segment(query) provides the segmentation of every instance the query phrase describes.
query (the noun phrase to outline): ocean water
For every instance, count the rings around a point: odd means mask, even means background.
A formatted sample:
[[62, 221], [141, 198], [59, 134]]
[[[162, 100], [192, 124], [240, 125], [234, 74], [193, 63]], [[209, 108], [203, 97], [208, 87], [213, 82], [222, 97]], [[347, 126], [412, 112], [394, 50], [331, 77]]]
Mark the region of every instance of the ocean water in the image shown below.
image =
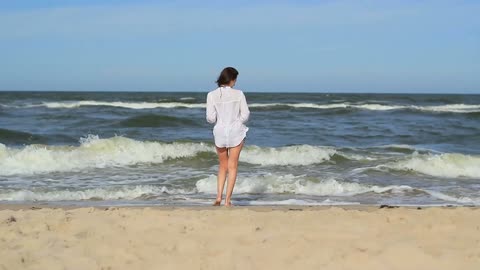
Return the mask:
[[[241, 154], [238, 177], [234, 192], [233, 203], [239, 205], [276, 205], [385, 204], [408, 205], [480, 205], [480, 95], [373, 94], [253, 93], [245, 92], [251, 112], [246, 146]], [[205, 93], [23, 92], [0, 92], [0, 203], [37, 202], [67, 205], [196, 205], [211, 204], [215, 198], [217, 162], [212, 135], [212, 126], [205, 122]]]

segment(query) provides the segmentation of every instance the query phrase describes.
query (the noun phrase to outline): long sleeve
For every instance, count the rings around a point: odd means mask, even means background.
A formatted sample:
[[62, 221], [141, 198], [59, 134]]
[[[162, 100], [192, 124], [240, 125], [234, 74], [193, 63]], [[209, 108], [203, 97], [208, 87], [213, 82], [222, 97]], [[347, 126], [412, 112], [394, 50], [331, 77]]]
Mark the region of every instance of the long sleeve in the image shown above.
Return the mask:
[[240, 119], [242, 123], [246, 123], [248, 121], [250, 113], [246, 99], [246, 98], [242, 91], [242, 93], [240, 101]]
[[216, 122], [217, 118], [217, 113], [215, 107], [214, 101], [210, 93], [207, 96], [206, 115], [206, 119], [208, 123], [213, 124]]

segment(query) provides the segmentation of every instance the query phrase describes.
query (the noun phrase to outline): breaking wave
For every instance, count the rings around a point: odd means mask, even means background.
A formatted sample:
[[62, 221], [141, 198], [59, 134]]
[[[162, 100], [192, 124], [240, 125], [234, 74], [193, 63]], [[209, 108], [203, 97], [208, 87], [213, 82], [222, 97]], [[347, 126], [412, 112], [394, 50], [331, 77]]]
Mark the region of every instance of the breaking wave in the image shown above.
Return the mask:
[[132, 200], [147, 196], [158, 196], [164, 194], [188, 194], [193, 192], [190, 190], [168, 188], [164, 186], [138, 185], [140, 186], [123, 186], [119, 187], [97, 188], [82, 190], [52, 190], [48, 191], [42, 190], [4, 190], [0, 191], [0, 201], [69, 201], [92, 200], [117, 200], [121, 199], [126, 200]]
[[[311, 180], [303, 176], [285, 175], [275, 175], [270, 173], [263, 176], [251, 177], [238, 177], [235, 187], [235, 193], [288, 193], [308, 195], [327, 196], [350, 196], [370, 192], [381, 193], [389, 191], [392, 192], [400, 192], [413, 189], [408, 186], [395, 186], [395, 185], [383, 187], [366, 185], [353, 182], [346, 182], [338, 181], [332, 178], [321, 180], [315, 179]], [[196, 182], [196, 187], [199, 192], [215, 194], [217, 181], [216, 176], [212, 175], [207, 178], [202, 179]]]
[[[103, 139], [93, 134], [81, 139], [79, 146], [55, 146], [34, 144], [21, 147], [10, 147], [0, 144], [0, 175], [33, 174], [56, 172], [75, 172], [95, 168], [122, 167], [139, 164], [158, 164], [169, 160], [187, 158], [193, 159], [206, 157], [215, 162], [216, 158], [213, 145], [205, 143], [183, 142], [166, 143], [151, 141], [139, 141], [119, 136]], [[336, 148], [324, 146], [300, 145], [277, 147], [261, 147], [253, 145], [245, 147], [240, 156], [240, 161], [254, 165], [265, 166], [306, 166], [328, 162], [332, 164], [345, 161], [357, 161], [378, 162], [381, 156], [373, 158], [365, 154], [358, 154], [340, 151]], [[407, 154], [405, 158], [371, 167], [354, 169], [354, 171], [362, 171], [370, 169], [379, 170], [387, 170], [410, 171], [438, 177], [452, 177], [480, 178], [480, 156], [452, 153], [439, 154], [427, 152]], [[208, 153], [204, 155], [200, 153]]]
[[287, 200], [267, 201], [262, 200], [242, 201], [236, 201], [234, 200], [235, 205], [281, 205], [289, 205], [312, 206], [324, 206], [337, 205], [335, 206], [342, 205], [357, 205], [361, 203], [353, 202], [349, 202], [335, 201], [328, 199], [323, 200], [325, 201], [302, 200], [296, 199], [285, 199]]
[[379, 104], [363, 104], [341, 103], [326, 104], [304, 103], [265, 103], [261, 104], [252, 104], [248, 106], [253, 107], [284, 107], [301, 108], [324, 109], [347, 109], [351, 108], [356, 109], [360, 109], [378, 111], [401, 110], [414, 110], [419, 111], [440, 112], [463, 113], [469, 113], [480, 112], [480, 105], [459, 104], [437, 105], [428, 106], [406, 105], [399, 105], [391, 104], [393, 105]]
[[[331, 103], [327, 104], [307, 103], [250, 103], [249, 108], [270, 108], [274, 109], [289, 108], [295, 108], [318, 109], [326, 110], [331, 109], [358, 109], [378, 111], [401, 110], [409, 110], [435, 112], [466, 113], [473, 113], [480, 112], [480, 104], [456, 104], [434, 105], [424, 106], [396, 104], [381, 104], [377, 103], [363, 104], [358, 104], [346, 102], [344, 103]], [[205, 103], [171, 102], [136, 102], [108, 101], [82, 100], [84, 101], [45, 102], [38, 104], [31, 104], [20, 106], [14, 106], [2, 104], [3, 107], [45, 107], [55, 109], [59, 109], [63, 108], [67, 109], [76, 108], [84, 106], [104, 106], [125, 108], [132, 109], [176, 108], [205, 108]], [[182, 100], [186, 101], [190, 99], [185, 98]]]
[[[457, 197], [453, 195], [449, 195], [438, 191], [426, 190], [403, 185], [380, 186], [341, 181], [332, 178], [322, 179], [311, 178], [303, 176], [266, 174], [262, 176], [238, 177], [235, 189], [235, 194], [290, 194], [322, 196], [348, 197], [366, 193], [393, 193], [404, 194], [408, 192], [422, 192], [437, 199], [458, 204], [480, 205], [480, 198], [472, 198], [464, 196]], [[216, 194], [216, 178], [213, 174], [208, 177], [198, 180], [193, 188], [179, 188], [151, 185], [117, 186], [101, 187], [86, 189], [47, 190], [43, 188], [23, 189], [19, 190], [7, 189], [0, 190], [0, 201], [76, 201], [95, 200], [100, 201], [123, 200], [155, 200], [163, 196], [176, 195], [182, 196], [200, 194]], [[307, 199], [292, 199], [276, 201], [248, 200], [244, 202], [240, 201], [235, 202], [240, 205], [267, 205], [271, 204], [284, 205], [322, 205], [359, 204], [355, 202], [342, 202], [330, 199], [319, 201], [313, 198]], [[210, 203], [208, 198], [203, 198], [202, 203]]]
[[387, 164], [378, 166], [379, 169], [387, 168], [388, 169], [412, 171], [428, 175], [439, 177], [446, 177], [455, 178], [459, 177], [474, 178], [480, 178], [480, 156], [468, 155], [453, 153], [445, 153], [443, 154], [413, 154], [410, 158]]
[[45, 107], [55, 109], [59, 109], [64, 108], [68, 109], [81, 107], [84, 106], [101, 106], [116, 107], [132, 109], [143, 109], [166, 108], [174, 108], [178, 107], [195, 108], [204, 108], [205, 104], [196, 103], [174, 102], [125, 102], [119, 101], [115, 102], [103, 101], [86, 100], [84, 101], [60, 102], [45, 102], [38, 104], [33, 104], [25, 106], [27, 107]]
[[337, 152], [334, 148], [308, 145], [299, 145], [297, 146], [290, 146], [275, 148], [253, 146], [247, 147], [241, 155], [240, 160], [251, 164], [268, 165], [308, 165], [320, 163], [329, 160]]
[[[33, 174], [56, 172], [80, 171], [85, 169], [94, 168], [120, 167], [144, 163], [149, 163], [153, 164], [162, 163], [166, 160], [184, 158], [193, 158], [202, 153], [207, 152], [212, 154], [212, 160], [216, 159], [213, 146], [205, 143], [167, 143], [144, 141], [139, 141], [119, 136], [105, 139], [101, 139], [94, 135], [82, 138], [79, 146], [66, 146], [30, 145], [20, 148], [8, 147], [0, 143], [0, 175]], [[265, 166], [284, 165], [303, 166], [320, 163], [330, 160], [333, 155], [340, 155], [334, 148], [328, 147], [304, 145], [273, 148], [253, 146], [247, 146], [241, 154], [240, 161], [252, 164]], [[344, 155], [347, 160], [349, 155]]]
[[96, 136], [91, 135], [82, 139], [80, 146], [59, 146], [29, 145], [23, 148], [10, 148], [0, 143], [0, 175], [27, 174], [32, 174], [53, 172], [76, 171], [89, 168], [99, 168], [125, 166], [141, 163], [161, 163], [166, 160], [194, 156], [201, 152], [212, 151], [211, 147], [203, 143], [173, 143], [143, 142], [119, 136], [106, 139], [101, 139]]
[[480, 205], [480, 198], [472, 198], [464, 196], [458, 197], [452, 195], [448, 195], [444, 193], [436, 191], [428, 191], [426, 190], [424, 191], [433, 197], [446, 201], [462, 204]]
[[[311, 179], [303, 176], [267, 174], [263, 176], [251, 177], [238, 177], [235, 187], [235, 193], [285, 194], [292, 194], [322, 196], [339, 196], [348, 197], [371, 192], [379, 194], [388, 192], [392, 193], [419, 192], [425, 193], [437, 199], [460, 204], [467, 204], [480, 205], [480, 198], [472, 198], [464, 196], [458, 197], [437, 191], [427, 190], [413, 187], [406, 185], [398, 185], [382, 186], [340, 181], [332, 178], [320, 180], [316, 179]], [[202, 179], [196, 182], [196, 187], [198, 192], [212, 194], [216, 194], [216, 177], [212, 175], [207, 178]]]

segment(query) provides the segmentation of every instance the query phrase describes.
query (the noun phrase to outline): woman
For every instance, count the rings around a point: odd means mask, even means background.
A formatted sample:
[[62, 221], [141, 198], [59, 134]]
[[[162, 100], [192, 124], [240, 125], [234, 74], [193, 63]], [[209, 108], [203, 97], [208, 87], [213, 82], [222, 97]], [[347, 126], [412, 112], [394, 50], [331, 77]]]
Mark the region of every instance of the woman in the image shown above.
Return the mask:
[[208, 93], [207, 97], [206, 118], [209, 123], [214, 124], [213, 132], [216, 149], [219, 159], [219, 165], [217, 183], [217, 197], [214, 206], [218, 206], [221, 204], [224, 186], [228, 171], [228, 182], [225, 200], [225, 206], [231, 206], [231, 198], [236, 180], [239, 156], [243, 146], [248, 129], [245, 125], [249, 117], [250, 112], [247, 104], [245, 96], [241, 90], [234, 89], [238, 74], [238, 71], [232, 67], [226, 67], [221, 73], [217, 81], [218, 88]]

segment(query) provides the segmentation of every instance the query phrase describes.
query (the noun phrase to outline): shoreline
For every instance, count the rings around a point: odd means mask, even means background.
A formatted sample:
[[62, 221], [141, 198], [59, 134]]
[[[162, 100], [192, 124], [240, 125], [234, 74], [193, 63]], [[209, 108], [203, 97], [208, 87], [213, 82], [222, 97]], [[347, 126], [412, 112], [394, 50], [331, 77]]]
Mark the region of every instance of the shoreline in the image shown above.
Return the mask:
[[361, 204], [317, 205], [235, 205], [230, 208], [223, 205], [219, 206], [203, 205], [117, 205], [78, 205], [39, 203], [41, 204], [29, 203], [0, 203], [0, 211], [5, 210], [27, 210], [50, 209], [57, 209], [70, 210], [86, 208], [99, 210], [120, 209], [144, 209], [144, 208], [160, 210], [213, 210], [224, 209], [228, 210], [243, 209], [247, 209], [257, 211], [280, 210], [311, 210], [309, 211], [324, 210], [334, 208], [340, 208], [346, 210], [373, 211], [381, 209], [409, 209], [422, 210], [431, 208], [450, 209], [464, 208], [471, 209], [480, 209], [480, 205], [456, 205], [452, 204], [440, 205], [403, 205], [383, 204], [379, 205], [373, 204]]

